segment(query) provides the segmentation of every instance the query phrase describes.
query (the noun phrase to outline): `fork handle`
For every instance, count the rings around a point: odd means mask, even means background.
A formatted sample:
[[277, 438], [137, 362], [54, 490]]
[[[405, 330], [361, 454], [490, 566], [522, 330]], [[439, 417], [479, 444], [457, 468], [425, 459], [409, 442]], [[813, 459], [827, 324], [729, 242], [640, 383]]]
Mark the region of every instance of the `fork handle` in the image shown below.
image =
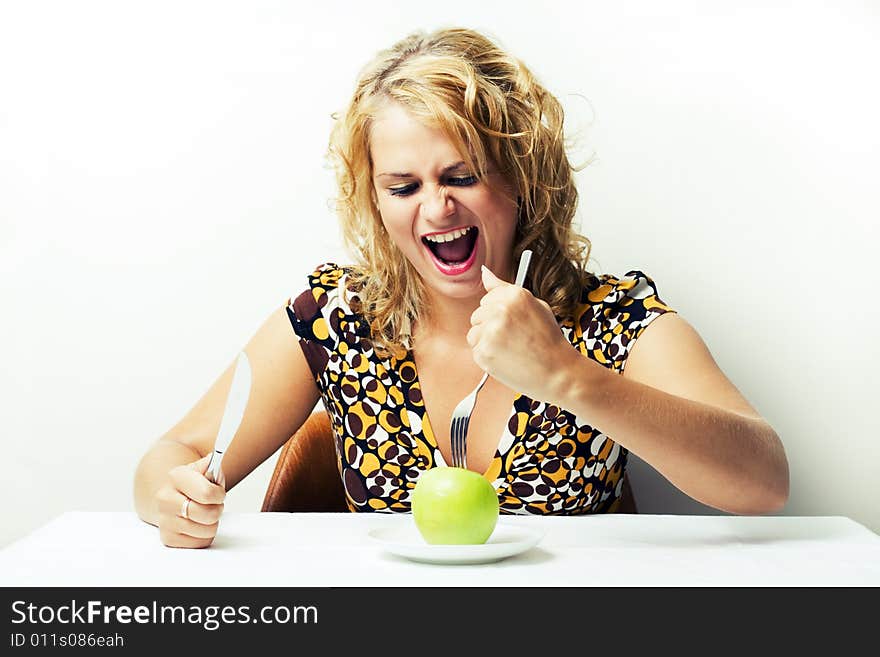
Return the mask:
[[532, 250], [528, 249], [522, 252], [514, 284], [521, 287], [522, 286], [528, 269], [532, 254]]
[[[523, 283], [528, 270], [533, 250], [527, 249], [522, 252], [514, 284], [521, 287]], [[485, 383], [489, 375], [486, 371], [481, 380], [477, 386], [473, 394], [476, 394], [482, 387]]]
[[[453, 465], [460, 467], [466, 468], [467, 461], [466, 456], [467, 452], [466, 433], [466, 428], [464, 434], [458, 441], [455, 440], [453, 431], [449, 432], [452, 440], [452, 453]], [[528, 249], [522, 252], [514, 285], [522, 287], [530, 262], [532, 254], [532, 250]], [[474, 402], [471, 406], [471, 411], [476, 401], [477, 394], [481, 389], [489, 377], [488, 372], [484, 372], [483, 376], [471, 394], [474, 398]]]
[[484, 374], [480, 381], [477, 385], [475, 389], [474, 394], [476, 394], [482, 387], [485, 383], [489, 376], [487, 372], [484, 372]]

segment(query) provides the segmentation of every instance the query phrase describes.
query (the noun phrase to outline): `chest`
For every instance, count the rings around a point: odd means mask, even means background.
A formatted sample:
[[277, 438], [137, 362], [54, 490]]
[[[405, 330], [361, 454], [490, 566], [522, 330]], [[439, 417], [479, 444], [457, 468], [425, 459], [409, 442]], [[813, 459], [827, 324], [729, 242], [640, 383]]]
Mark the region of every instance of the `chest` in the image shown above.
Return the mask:
[[[443, 357], [436, 354], [420, 353], [418, 357], [418, 377], [426, 415], [438, 447], [446, 463], [451, 463], [450, 425], [453, 411], [460, 401], [472, 391], [484, 374], [466, 353], [467, 359]], [[513, 413], [513, 404], [517, 393], [490, 376], [479, 392], [471, 415], [467, 437], [467, 464], [469, 469], [482, 474], [487, 470], [495, 454], [504, 431]]]

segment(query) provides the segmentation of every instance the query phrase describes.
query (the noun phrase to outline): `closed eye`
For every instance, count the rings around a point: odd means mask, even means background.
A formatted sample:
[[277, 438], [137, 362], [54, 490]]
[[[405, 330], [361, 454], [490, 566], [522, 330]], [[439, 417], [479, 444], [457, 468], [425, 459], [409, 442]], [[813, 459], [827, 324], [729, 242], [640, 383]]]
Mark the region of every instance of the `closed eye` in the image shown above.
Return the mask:
[[392, 196], [407, 196], [414, 192], [417, 185], [415, 184], [411, 184], [403, 187], [399, 187], [391, 188], [388, 190]]
[[[473, 175], [466, 176], [452, 177], [447, 179], [446, 184], [453, 186], [464, 187], [473, 185], [478, 182], [478, 178]], [[388, 188], [389, 193], [393, 196], [399, 196], [403, 197], [411, 195], [418, 187], [418, 183], [413, 183], [400, 187]]]

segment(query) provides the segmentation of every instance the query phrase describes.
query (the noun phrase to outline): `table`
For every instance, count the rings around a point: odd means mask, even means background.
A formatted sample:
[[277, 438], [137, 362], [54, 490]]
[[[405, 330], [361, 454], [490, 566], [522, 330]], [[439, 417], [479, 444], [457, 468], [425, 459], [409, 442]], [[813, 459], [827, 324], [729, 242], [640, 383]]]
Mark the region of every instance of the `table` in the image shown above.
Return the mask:
[[546, 532], [538, 545], [525, 553], [494, 563], [475, 565], [442, 565], [417, 563], [389, 554], [366, 536], [370, 528], [402, 526], [412, 522], [412, 515], [348, 514], [225, 513], [213, 546], [203, 550], [171, 549], [162, 545], [156, 528], [143, 522], [132, 512], [67, 512], [0, 551], [0, 586], [234, 586], [334, 587], [339, 586], [553, 586], [880, 586], [880, 536], [847, 517], [610, 515], [570, 517], [502, 516], [500, 522]]

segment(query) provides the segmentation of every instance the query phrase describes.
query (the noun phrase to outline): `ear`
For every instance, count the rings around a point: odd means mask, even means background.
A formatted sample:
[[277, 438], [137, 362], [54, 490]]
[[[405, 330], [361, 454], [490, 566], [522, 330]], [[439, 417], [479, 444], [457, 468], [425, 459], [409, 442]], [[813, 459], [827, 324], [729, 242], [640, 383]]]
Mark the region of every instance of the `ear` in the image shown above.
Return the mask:
[[484, 287], [487, 291], [487, 292], [505, 283], [504, 281], [495, 276], [496, 275], [483, 264], [481, 267], [482, 280]]

